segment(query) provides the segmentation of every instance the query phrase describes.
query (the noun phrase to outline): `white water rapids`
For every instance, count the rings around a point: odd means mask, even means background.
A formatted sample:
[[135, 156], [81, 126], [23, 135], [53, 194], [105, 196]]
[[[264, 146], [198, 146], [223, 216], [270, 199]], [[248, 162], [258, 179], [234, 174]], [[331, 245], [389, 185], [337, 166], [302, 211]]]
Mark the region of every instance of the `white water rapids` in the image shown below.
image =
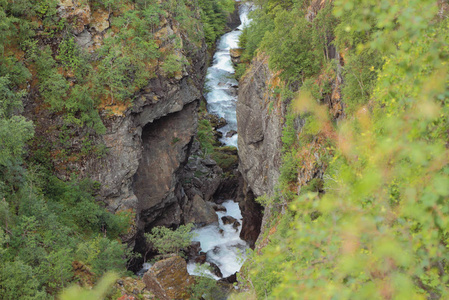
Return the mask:
[[[238, 48], [238, 42], [241, 31], [249, 22], [248, 15], [250, 8], [246, 3], [240, 6], [239, 14], [242, 24], [236, 29], [223, 35], [217, 44], [216, 52], [213, 58], [213, 62], [212, 66], [208, 68], [207, 74], [206, 89], [208, 91], [205, 95], [208, 105], [208, 112], [222, 117], [227, 121], [227, 125], [219, 129], [223, 136], [220, 141], [226, 145], [237, 147], [237, 133], [231, 137], [226, 137], [226, 133], [233, 130], [237, 131], [236, 105], [237, 97], [237, 87], [238, 83], [233, 76], [235, 72], [231, 59], [230, 53], [230, 49], [234, 48]], [[226, 207], [226, 212], [217, 212], [219, 220], [219, 224], [210, 225], [194, 230], [197, 235], [193, 240], [200, 242], [202, 251], [206, 253], [206, 261], [216, 264], [225, 278], [239, 271], [246, 257], [245, 255], [249, 245], [239, 237], [242, 226], [242, 216], [238, 203], [228, 200], [222, 204]], [[236, 219], [240, 224], [236, 230], [232, 224], [224, 225], [221, 219], [224, 216], [230, 216]], [[201, 275], [196, 268], [196, 264], [188, 263], [188, 272], [192, 275]], [[203, 275], [208, 275], [218, 280], [219, 278], [207, 271], [202, 270]]]
[[208, 68], [206, 79], [206, 90], [208, 91], [205, 95], [208, 104], [207, 106], [209, 114], [214, 114], [224, 118], [228, 124], [219, 130], [223, 135], [220, 141], [226, 145], [237, 147], [237, 133], [231, 137], [226, 137], [226, 133], [233, 130], [237, 131], [236, 105], [237, 97], [236, 88], [238, 84], [233, 75], [235, 71], [231, 60], [230, 49], [234, 48], [238, 48], [238, 41], [241, 34], [241, 30], [245, 26], [249, 24], [248, 13], [250, 9], [247, 4], [242, 4], [239, 11], [240, 19], [242, 23], [237, 29], [223, 35], [217, 44], [216, 53], [214, 54], [212, 66]]

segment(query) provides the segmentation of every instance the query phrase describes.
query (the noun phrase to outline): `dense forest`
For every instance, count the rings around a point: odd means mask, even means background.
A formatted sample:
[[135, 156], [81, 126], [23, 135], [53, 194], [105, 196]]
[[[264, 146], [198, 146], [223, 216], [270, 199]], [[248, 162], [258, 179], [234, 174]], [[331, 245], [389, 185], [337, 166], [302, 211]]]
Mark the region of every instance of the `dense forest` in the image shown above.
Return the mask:
[[448, 68], [448, 3], [444, 1], [364, 1], [341, 0], [331, 1], [299, 1], [256, 0], [251, 25], [245, 29], [240, 41], [243, 52], [237, 75], [248, 79], [258, 70], [250, 61], [267, 59], [270, 68], [277, 77], [268, 87], [281, 102], [291, 101], [283, 132], [283, 160], [279, 182], [274, 196], [259, 196], [258, 201], [265, 206], [266, 224], [258, 246], [240, 274], [240, 281], [246, 285], [247, 294], [259, 299], [446, 299], [449, 294], [448, 282], [449, 176], [448, 155], [449, 111]]
[[[251, 82], [265, 62], [272, 76], [266, 87], [268, 115], [277, 113], [277, 107], [287, 107], [283, 120], [280, 176], [272, 193], [260, 196], [255, 200], [264, 207], [263, 226], [257, 243], [237, 277], [239, 288], [231, 298], [243, 299], [449, 299], [449, 19], [449, 3], [445, 0], [253, 0], [250, 25], [244, 28], [239, 43], [239, 60], [235, 75], [238, 80]], [[116, 299], [122, 295], [110, 286], [120, 276], [133, 276], [127, 266], [139, 255], [124, 241], [136, 224], [133, 210], [112, 211], [99, 199], [100, 183], [91, 179], [73, 166], [105, 157], [109, 152], [101, 139], [110, 124], [132, 108], [151, 79], [160, 78], [175, 83], [196, 67], [191, 54], [204, 46], [213, 49], [216, 41], [226, 30], [226, 20], [234, 8], [234, 0], [0, 0], [0, 299]], [[199, 121], [198, 138], [205, 151], [216, 155], [213, 129], [209, 120]], [[85, 287], [98, 286], [89, 293], [74, 288], [63, 296], [57, 296], [73, 284]], [[86, 27], [95, 34], [87, 46], [80, 46]], [[191, 294], [199, 299], [212, 297], [201, 290]], [[173, 30], [162, 31], [168, 22]]]

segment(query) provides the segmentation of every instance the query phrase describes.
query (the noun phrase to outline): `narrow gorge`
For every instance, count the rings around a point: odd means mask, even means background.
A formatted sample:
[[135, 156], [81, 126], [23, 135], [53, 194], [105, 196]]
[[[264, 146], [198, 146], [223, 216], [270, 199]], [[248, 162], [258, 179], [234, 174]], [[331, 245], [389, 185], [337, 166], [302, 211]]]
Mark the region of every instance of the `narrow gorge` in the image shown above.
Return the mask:
[[49, 300], [94, 299], [121, 300], [160, 299], [449, 299], [449, 142], [449, 5], [447, 0], [359, 0], [0, 0], [0, 298], [6, 300], [29, 299]]

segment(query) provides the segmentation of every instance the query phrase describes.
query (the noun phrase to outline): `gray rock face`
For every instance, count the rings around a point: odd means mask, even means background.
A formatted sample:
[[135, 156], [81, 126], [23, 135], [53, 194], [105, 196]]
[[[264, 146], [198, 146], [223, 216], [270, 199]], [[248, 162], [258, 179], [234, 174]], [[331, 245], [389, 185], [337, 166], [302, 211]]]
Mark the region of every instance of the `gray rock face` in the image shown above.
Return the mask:
[[213, 207], [213, 203], [204, 201], [199, 195], [195, 195], [192, 200], [187, 203], [184, 207], [184, 223], [193, 223], [197, 225], [207, 225], [218, 222], [218, 218]]
[[239, 169], [243, 177], [256, 197], [264, 194], [272, 195], [280, 174], [279, 170], [281, 163], [281, 152], [282, 144], [281, 139], [286, 105], [279, 99], [274, 98], [270, 92], [270, 83], [274, 78], [268, 67], [266, 57], [258, 57], [252, 63], [251, 70], [240, 80], [240, 85], [237, 105], [238, 137], [239, 154], [240, 160]]
[[[138, 212], [144, 224], [148, 224], [153, 223], [164, 214], [171, 217], [168, 225], [177, 225], [181, 223], [181, 205], [180, 201], [182, 198], [179, 182], [178, 171], [186, 161], [189, 153], [189, 146], [196, 132], [197, 124], [197, 101], [185, 106], [183, 110], [160, 119], [146, 125], [143, 129], [142, 136], [143, 148], [141, 160], [133, 181], [133, 188], [138, 200]], [[172, 214], [167, 214], [167, 209], [171, 210]]]
[[[147, 86], [136, 93], [133, 106], [121, 114], [111, 115], [104, 111], [102, 116], [108, 132], [100, 137], [98, 142], [106, 146], [106, 154], [103, 158], [93, 157], [75, 166], [82, 174], [102, 183], [98, 198], [105, 202], [109, 210], [116, 212], [126, 210], [136, 213], [135, 227], [123, 240], [134, 243], [137, 228], [142, 229], [149, 223], [156, 223], [160, 225], [179, 225], [182, 220], [181, 206], [187, 201], [179, 181], [179, 171], [187, 160], [193, 138], [197, 128], [197, 105], [204, 82], [206, 67], [206, 46], [204, 42], [199, 46], [183, 35], [182, 37], [186, 50], [183, 54], [191, 64], [185, 67], [180, 75], [173, 79], [159, 74], [149, 80]], [[89, 33], [81, 33], [78, 38], [86, 48], [92, 43]], [[160, 31], [174, 32], [172, 22], [166, 22]]]

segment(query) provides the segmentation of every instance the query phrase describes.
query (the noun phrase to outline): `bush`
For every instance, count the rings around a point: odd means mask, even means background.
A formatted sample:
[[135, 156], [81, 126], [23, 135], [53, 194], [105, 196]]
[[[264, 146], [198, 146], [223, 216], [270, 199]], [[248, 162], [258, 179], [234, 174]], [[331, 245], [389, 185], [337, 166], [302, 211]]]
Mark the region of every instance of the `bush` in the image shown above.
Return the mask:
[[183, 225], [179, 226], [176, 230], [172, 230], [168, 228], [164, 227], [154, 227], [151, 231], [151, 233], [146, 233], [145, 237], [148, 243], [151, 243], [158, 252], [162, 254], [174, 253], [179, 254], [180, 250], [189, 246], [194, 235], [191, 231], [194, 225], [190, 223], [191, 224]]

